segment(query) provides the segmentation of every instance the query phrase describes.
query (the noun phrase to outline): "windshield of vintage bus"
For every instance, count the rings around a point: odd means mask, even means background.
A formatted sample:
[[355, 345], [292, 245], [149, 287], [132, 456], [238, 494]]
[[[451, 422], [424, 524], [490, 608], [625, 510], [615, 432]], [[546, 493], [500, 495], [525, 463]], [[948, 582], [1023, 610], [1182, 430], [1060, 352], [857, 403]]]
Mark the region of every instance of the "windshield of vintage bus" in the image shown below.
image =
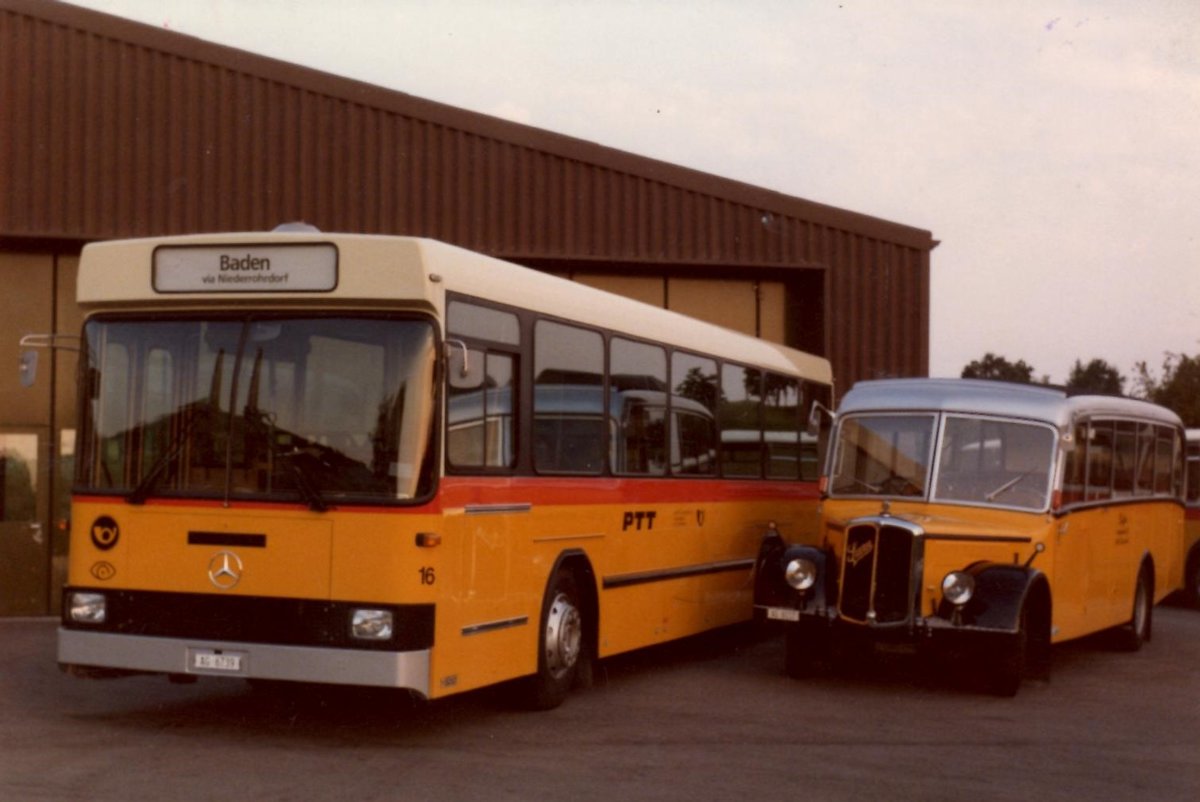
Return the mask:
[[[1056, 440], [1055, 430], [1048, 425], [967, 415], [945, 414], [939, 427], [939, 416], [922, 413], [849, 416], [840, 422], [829, 492], [834, 496], [930, 497], [936, 501], [1043, 510], [1048, 504]], [[936, 475], [932, 476], [936, 437]]]
[[1048, 425], [997, 419], [948, 415], [945, 420], [940, 446], [934, 496], [936, 500], [1043, 510], [1047, 506], [1056, 442], [1056, 431]]
[[926, 491], [936, 420], [933, 414], [898, 414], [894, 415], [864, 415], [844, 418], [839, 424], [833, 468], [830, 480], [830, 492], [834, 495], [923, 497]]
[[302, 502], [317, 510], [342, 501], [387, 501], [419, 498], [432, 490], [434, 331], [429, 321], [363, 316], [274, 316], [245, 315], [175, 320], [99, 318], [87, 322], [84, 332], [84, 402], [78, 479], [83, 490], [124, 493], [135, 504], [150, 496], [253, 497]]

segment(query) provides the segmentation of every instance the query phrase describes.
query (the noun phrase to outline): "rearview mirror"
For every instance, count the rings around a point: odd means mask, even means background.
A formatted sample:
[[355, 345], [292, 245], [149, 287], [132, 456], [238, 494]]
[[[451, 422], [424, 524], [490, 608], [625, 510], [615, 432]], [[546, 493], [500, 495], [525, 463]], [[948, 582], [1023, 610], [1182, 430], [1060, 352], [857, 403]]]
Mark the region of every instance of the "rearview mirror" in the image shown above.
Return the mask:
[[462, 390], [480, 389], [484, 384], [484, 361], [482, 351], [469, 349], [465, 343], [459, 340], [451, 340], [446, 342], [447, 356], [447, 379], [450, 386], [455, 389]]
[[19, 365], [19, 377], [22, 387], [32, 387], [36, 380], [38, 361], [38, 352], [34, 350], [26, 350], [21, 353]]
[[819, 437], [821, 430], [823, 417], [833, 418], [833, 413], [827, 408], [819, 402], [815, 401], [811, 405], [807, 423], [806, 433], [813, 437]]

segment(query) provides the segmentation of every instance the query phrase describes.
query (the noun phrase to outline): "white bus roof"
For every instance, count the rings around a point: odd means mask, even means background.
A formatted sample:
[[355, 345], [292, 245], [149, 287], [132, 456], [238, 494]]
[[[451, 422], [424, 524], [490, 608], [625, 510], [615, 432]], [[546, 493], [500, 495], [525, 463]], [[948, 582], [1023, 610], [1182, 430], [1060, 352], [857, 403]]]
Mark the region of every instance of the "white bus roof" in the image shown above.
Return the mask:
[[[415, 308], [434, 312], [444, 321], [446, 292], [455, 292], [733, 360], [764, 369], [800, 375], [817, 382], [832, 383], [831, 364], [822, 358], [656, 307], [435, 240], [421, 238], [316, 232], [242, 232], [102, 242], [87, 245], [82, 252], [76, 299], [88, 312], [100, 309], [189, 309], [257, 305], [313, 306], [359, 304], [388, 308]], [[231, 255], [239, 257], [277, 246], [330, 246], [336, 247], [336, 281], [330, 290], [294, 292], [268, 287], [263, 291], [163, 291], [155, 288], [155, 252], [211, 253], [227, 246]]]
[[1100, 395], [1070, 395], [1063, 390], [1047, 386], [982, 380], [933, 378], [929, 379], [892, 379], [858, 382], [843, 397], [838, 408], [838, 415], [866, 412], [893, 411], [924, 411], [970, 413], [1028, 419], [1050, 423], [1060, 428], [1068, 427], [1074, 418], [1082, 414], [1099, 416], [1132, 417], [1182, 427], [1181, 419], [1169, 409], [1140, 400]]

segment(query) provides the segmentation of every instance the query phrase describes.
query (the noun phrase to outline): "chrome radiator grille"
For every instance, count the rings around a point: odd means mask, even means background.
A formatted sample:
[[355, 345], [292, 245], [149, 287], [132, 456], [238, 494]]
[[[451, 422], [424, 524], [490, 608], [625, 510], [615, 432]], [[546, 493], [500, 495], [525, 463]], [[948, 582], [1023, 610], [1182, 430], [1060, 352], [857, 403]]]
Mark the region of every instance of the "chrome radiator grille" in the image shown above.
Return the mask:
[[911, 529], [878, 521], [851, 525], [847, 530], [845, 551], [843, 556], [839, 610], [842, 618], [862, 623], [891, 624], [907, 622], [912, 615], [915, 535]]

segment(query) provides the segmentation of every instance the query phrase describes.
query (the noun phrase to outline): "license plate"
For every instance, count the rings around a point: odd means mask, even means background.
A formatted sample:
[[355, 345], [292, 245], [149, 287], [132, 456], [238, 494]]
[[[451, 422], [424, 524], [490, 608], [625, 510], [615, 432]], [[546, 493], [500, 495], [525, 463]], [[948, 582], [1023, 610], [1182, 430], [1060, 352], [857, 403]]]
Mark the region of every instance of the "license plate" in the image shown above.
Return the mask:
[[800, 614], [798, 610], [786, 608], [767, 608], [767, 619], [795, 622], [800, 620]]
[[192, 670], [234, 674], [239, 674], [244, 672], [246, 664], [246, 652], [225, 652], [221, 651], [192, 649], [189, 653], [189, 665]]

